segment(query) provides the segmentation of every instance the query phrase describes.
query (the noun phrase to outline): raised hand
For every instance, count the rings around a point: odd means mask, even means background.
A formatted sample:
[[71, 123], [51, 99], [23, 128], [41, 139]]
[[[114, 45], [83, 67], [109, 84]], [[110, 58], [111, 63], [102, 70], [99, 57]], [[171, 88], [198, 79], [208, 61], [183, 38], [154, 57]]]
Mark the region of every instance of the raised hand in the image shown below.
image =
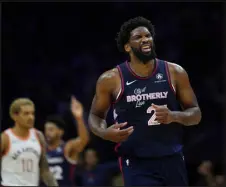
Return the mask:
[[83, 106], [73, 95], [71, 98], [71, 111], [75, 118], [79, 118], [83, 117]]

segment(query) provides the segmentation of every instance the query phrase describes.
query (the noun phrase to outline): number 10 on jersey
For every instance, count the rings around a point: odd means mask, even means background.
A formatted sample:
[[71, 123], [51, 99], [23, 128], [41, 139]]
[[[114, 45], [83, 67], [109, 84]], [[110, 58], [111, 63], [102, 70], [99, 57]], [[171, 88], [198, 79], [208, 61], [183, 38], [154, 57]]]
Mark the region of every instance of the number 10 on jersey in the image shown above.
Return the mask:
[[[151, 115], [150, 119], [148, 121], [148, 126], [159, 125], [161, 124], [157, 121], [156, 120], [156, 112], [153, 106], [150, 106], [149, 108], [148, 106], [147, 113]], [[166, 106], [168, 105], [163, 105]]]
[[33, 172], [33, 160], [31, 159], [23, 159], [21, 160], [22, 162], [22, 171], [25, 172]]

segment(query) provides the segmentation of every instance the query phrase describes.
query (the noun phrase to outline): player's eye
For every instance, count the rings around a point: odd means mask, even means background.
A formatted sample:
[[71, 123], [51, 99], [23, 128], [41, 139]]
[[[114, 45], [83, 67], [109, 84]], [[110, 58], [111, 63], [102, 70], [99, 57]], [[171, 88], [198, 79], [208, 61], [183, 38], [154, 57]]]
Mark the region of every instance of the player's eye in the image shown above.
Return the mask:
[[140, 39], [142, 37], [139, 35], [137, 35], [132, 38], [135, 40]]

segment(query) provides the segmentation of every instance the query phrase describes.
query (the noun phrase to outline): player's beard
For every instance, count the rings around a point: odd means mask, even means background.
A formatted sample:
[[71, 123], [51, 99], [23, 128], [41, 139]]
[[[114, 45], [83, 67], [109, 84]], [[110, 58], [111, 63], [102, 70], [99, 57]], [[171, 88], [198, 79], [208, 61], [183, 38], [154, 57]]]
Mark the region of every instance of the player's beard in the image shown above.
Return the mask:
[[139, 49], [131, 47], [132, 50], [134, 54], [141, 62], [145, 64], [149, 61], [156, 58], [157, 55], [156, 54], [154, 45], [152, 45], [151, 50], [149, 53], [146, 53], [142, 52], [141, 48], [137, 48]]

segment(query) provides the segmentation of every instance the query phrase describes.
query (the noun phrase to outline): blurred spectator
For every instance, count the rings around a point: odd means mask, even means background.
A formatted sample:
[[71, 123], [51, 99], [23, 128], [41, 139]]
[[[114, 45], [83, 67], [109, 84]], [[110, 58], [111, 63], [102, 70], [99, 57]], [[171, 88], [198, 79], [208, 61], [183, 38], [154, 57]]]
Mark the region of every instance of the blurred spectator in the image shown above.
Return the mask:
[[114, 176], [119, 173], [119, 167], [117, 162], [111, 162], [102, 164], [98, 164], [98, 159], [96, 151], [92, 149], [88, 149], [85, 151], [83, 167], [82, 171], [80, 167], [80, 170], [77, 172], [76, 170], [75, 181], [76, 179], [75, 183], [76, 185], [87, 186], [112, 186]]
[[218, 174], [216, 174], [216, 170], [214, 173], [214, 167], [211, 161], [207, 160], [209, 161], [203, 161], [198, 168], [198, 173], [200, 174], [200, 178], [198, 182], [197, 181], [197, 185], [204, 186], [211, 186], [209, 187], [222, 185], [225, 181], [225, 177], [222, 172]]

